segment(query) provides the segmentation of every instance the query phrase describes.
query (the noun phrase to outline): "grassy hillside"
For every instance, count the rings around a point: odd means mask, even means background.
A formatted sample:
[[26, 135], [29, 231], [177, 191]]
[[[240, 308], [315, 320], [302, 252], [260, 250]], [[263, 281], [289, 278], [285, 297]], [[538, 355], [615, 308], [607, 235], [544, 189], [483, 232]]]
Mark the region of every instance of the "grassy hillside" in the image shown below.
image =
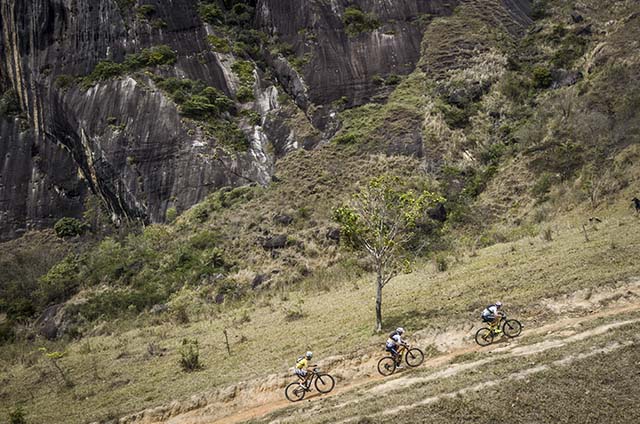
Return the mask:
[[[279, 160], [272, 184], [219, 190], [188, 211], [171, 211], [169, 224], [105, 231], [105, 218], [93, 207], [86, 218], [95, 232], [81, 237], [56, 238], [52, 232], [34, 233], [0, 247], [3, 283], [0, 287], [0, 359], [3, 367], [0, 418], [21, 404], [30, 422], [84, 422], [107, 419], [201, 393], [205, 400], [224, 397], [228, 386], [269, 375], [264, 390], [277, 390], [288, 379], [283, 374], [300, 352], [311, 349], [321, 358], [377, 352], [381, 336], [373, 334], [373, 290], [369, 264], [327, 236], [336, 225], [331, 219], [331, 211], [371, 177], [390, 172], [444, 194], [449, 217], [437, 234], [424, 239], [429, 249], [415, 252], [415, 272], [399, 277], [385, 290], [383, 316], [388, 329], [402, 324], [412, 332], [435, 335], [455, 327], [458, 345], [483, 305], [500, 297], [512, 313], [530, 320], [559, 312], [553, 305], [572, 293], [619, 286], [638, 276], [638, 219], [629, 207], [640, 180], [638, 51], [629, 47], [640, 35], [640, 22], [634, 2], [617, 2], [605, 8], [593, 0], [574, 4], [556, 1], [535, 2], [535, 21], [528, 30], [500, 26], [502, 9], [489, 16], [477, 1], [468, 1], [451, 16], [434, 20], [426, 29], [422, 59], [416, 71], [400, 81], [387, 99], [340, 112], [341, 128], [330, 142], [315, 150], [290, 153]], [[60, 314], [65, 335], [55, 342], [34, 335], [33, 319], [48, 306], [66, 303]], [[480, 421], [490, 416], [518, 423], [512, 415], [498, 415], [486, 402], [472, 412], [483, 396], [470, 393], [458, 410], [447, 403], [447, 414]], [[187, 374], [178, 365], [183, 339], [197, 340], [203, 369]], [[554, 376], [560, 382], [583, 376], [587, 368], [578, 360], [574, 369], [550, 369], [535, 375], [532, 385]], [[384, 405], [375, 403], [360, 414], [377, 423]], [[472, 380], [461, 381], [433, 393], [455, 392]], [[620, 348], [621, 362], [637, 360], [630, 348]], [[538, 389], [522, 399], [526, 405], [539, 400]], [[420, 414], [435, 413], [429, 405], [416, 408]], [[231, 355], [227, 354], [223, 331], [228, 331]], [[416, 412], [406, 412], [407, 421], [416, 420]], [[626, 380], [614, 389], [623, 393]], [[335, 418], [323, 414], [318, 422]], [[498, 388], [500, 396], [513, 392]], [[526, 415], [529, 420], [549, 418]]]

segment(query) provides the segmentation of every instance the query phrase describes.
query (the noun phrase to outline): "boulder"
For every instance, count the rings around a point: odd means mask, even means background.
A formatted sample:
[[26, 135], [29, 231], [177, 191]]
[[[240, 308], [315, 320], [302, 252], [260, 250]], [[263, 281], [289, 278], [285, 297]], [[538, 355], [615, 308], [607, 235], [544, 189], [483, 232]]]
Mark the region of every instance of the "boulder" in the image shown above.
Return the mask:
[[575, 84], [583, 78], [583, 74], [578, 71], [570, 71], [562, 69], [556, 69], [551, 72], [551, 75], [553, 82], [551, 87], [554, 89], [571, 86]]
[[270, 278], [265, 274], [257, 274], [252, 281], [251, 284], [252, 289], [255, 289], [261, 285]]
[[428, 216], [432, 219], [437, 221], [442, 222], [446, 221], [447, 215], [447, 211], [445, 207], [442, 203], [441, 203], [436, 206], [428, 211]]
[[338, 228], [329, 228], [325, 236], [327, 240], [332, 240], [338, 242], [340, 241], [340, 229]]
[[292, 223], [294, 219], [290, 216], [285, 214], [281, 214], [274, 216], [273, 220], [275, 223], [287, 226], [291, 224]]
[[262, 240], [262, 247], [267, 250], [280, 249], [286, 247], [287, 243], [287, 239], [288, 239], [286, 234], [280, 234], [282, 235], [277, 235], [266, 238]]
[[61, 321], [61, 317], [59, 313], [62, 309], [64, 305], [62, 304], [56, 304], [45, 309], [35, 323], [38, 334], [39, 334], [49, 340], [55, 340], [58, 336], [60, 332]]

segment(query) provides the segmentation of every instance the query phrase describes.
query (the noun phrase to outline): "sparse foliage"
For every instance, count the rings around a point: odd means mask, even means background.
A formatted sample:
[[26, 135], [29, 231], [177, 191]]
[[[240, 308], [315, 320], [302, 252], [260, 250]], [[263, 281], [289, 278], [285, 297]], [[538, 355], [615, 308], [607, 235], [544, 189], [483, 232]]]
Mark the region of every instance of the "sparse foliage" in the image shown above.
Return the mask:
[[334, 218], [341, 226], [341, 234], [345, 242], [354, 249], [364, 251], [373, 262], [376, 274], [376, 331], [382, 330], [382, 289], [397, 275], [409, 266], [406, 248], [415, 235], [416, 224], [425, 217], [426, 209], [444, 200], [433, 192], [425, 191], [418, 193], [406, 187], [406, 183], [396, 176], [382, 176], [373, 179], [362, 189], [352, 197], [350, 204], [337, 208], [334, 212]]
[[190, 372], [199, 370], [203, 367], [200, 361], [199, 356], [199, 345], [197, 339], [190, 339], [184, 338], [181, 343], [179, 350], [180, 356], [180, 360], [179, 362], [182, 369], [186, 372]]

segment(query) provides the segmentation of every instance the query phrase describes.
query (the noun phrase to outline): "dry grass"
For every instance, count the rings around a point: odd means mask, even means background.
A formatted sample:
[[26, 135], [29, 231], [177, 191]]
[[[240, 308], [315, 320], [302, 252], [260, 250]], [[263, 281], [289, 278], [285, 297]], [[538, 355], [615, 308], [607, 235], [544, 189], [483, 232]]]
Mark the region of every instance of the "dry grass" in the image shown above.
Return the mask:
[[[155, 318], [157, 325], [148, 325], [151, 318], [139, 317], [139, 328], [122, 333], [119, 327], [133, 324], [120, 322], [105, 323], [95, 331], [99, 334], [65, 346], [38, 341], [3, 348], [0, 358], [7, 372], [3, 380], [1, 416], [16, 403], [24, 403], [30, 419], [36, 422], [84, 422], [114, 414], [129, 412], [207, 391], [235, 382], [286, 370], [300, 352], [312, 348], [319, 358], [351, 352], [358, 348], [380, 343], [381, 337], [373, 334], [373, 290], [369, 275], [358, 277], [349, 275], [324, 292], [304, 291], [264, 295], [240, 312], [226, 313], [186, 325], [179, 325]], [[383, 315], [388, 328], [402, 324], [412, 332], [424, 328], [436, 328], [441, 324], [435, 320], [444, 301], [451, 318], [450, 325], [476, 318], [479, 308], [499, 296], [515, 315], [533, 315], [546, 310], [542, 300], [581, 289], [615, 283], [640, 273], [640, 265], [637, 261], [638, 242], [635, 236], [638, 220], [617, 214], [605, 221], [589, 243], [585, 243], [576, 222], [569, 220], [555, 223], [558, 229], [552, 242], [529, 237], [479, 250], [476, 256], [463, 258], [445, 273], [437, 273], [430, 263], [419, 266], [413, 274], [400, 277], [385, 290]], [[187, 374], [180, 371], [178, 348], [184, 337], [199, 340], [204, 370]], [[66, 349], [67, 355], [59, 361], [76, 385], [66, 389], [56, 382], [47, 362], [34, 351], [41, 345], [46, 345], [50, 351]], [[222, 338], [222, 328], [229, 328], [232, 355], [228, 357]], [[148, 355], [149, 343], [167, 351], [162, 355]], [[288, 321], [287, 315], [292, 310], [302, 313], [300, 320]], [[616, 249], [611, 249], [610, 240], [616, 240]], [[245, 366], [250, 357], [251, 367]], [[61, 403], [69, 407], [58, 408]]]

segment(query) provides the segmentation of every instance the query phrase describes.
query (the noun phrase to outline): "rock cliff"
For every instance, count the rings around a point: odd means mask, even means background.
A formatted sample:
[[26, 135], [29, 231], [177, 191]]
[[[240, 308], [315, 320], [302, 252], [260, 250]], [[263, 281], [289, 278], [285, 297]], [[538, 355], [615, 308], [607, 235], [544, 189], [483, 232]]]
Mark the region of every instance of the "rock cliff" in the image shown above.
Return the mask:
[[[298, 148], [312, 149], [333, 137], [339, 126], [335, 111], [369, 102], [384, 102], [398, 76], [412, 73], [425, 53], [425, 32], [433, 18], [451, 14], [459, 2], [438, 0], [330, 0], [290, 1], [280, 0], [230, 1], [88, 0], [6, 0], [0, 6], [0, 92], [5, 103], [16, 102], [14, 109], [5, 107], [0, 122], [0, 239], [15, 237], [26, 229], [49, 226], [62, 216], [81, 216], [86, 195], [91, 192], [99, 196], [115, 217], [153, 222], [164, 221], [168, 209], [185, 210], [217, 188], [252, 183], [267, 184], [275, 172], [277, 159]], [[529, 0], [502, 0], [499, 21], [518, 32], [528, 21]], [[225, 105], [213, 113], [204, 93], [210, 93]], [[421, 60], [425, 70], [434, 62]]]

